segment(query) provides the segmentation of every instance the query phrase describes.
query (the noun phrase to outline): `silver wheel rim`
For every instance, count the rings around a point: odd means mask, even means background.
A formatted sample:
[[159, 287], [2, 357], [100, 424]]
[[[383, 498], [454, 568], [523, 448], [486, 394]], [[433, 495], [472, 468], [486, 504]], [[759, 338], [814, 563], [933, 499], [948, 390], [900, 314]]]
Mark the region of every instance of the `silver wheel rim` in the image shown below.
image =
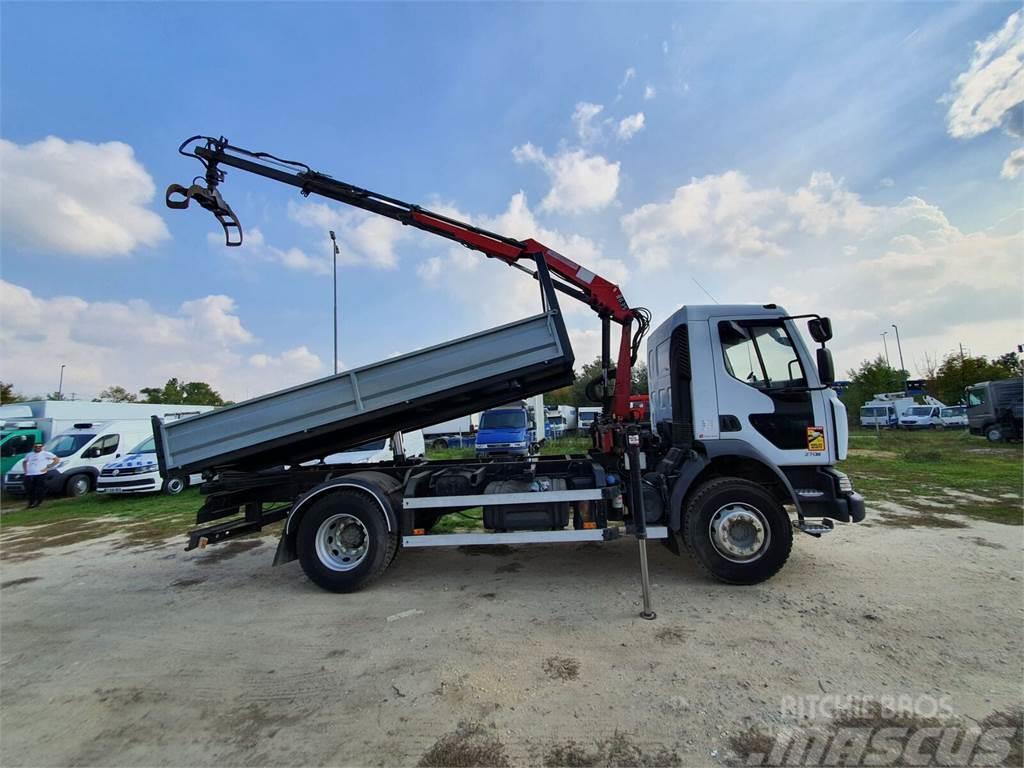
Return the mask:
[[176, 494], [180, 492], [184, 489], [184, 482], [179, 478], [171, 478], [167, 483], [167, 492], [171, 494]]
[[79, 478], [72, 481], [71, 486], [71, 491], [73, 495], [83, 495], [87, 492], [89, 487], [88, 482], [85, 478]]
[[714, 549], [724, 558], [735, 563], [748, 563], [757, 560], [767, 551], [771, 537], [769, 525], [760, 510], [748, 504], [735, 502], [722, 506], [713, 515], [709, 524], [709, 535]]
[[315, 542], [317, 556], [321, 563], [331, 570], [342, 572], [349, 571], [361, 564], [368, 554], [369, 536], [367, 528], [359, 519], [349, 514], [343, 513], [334, 515], [326, 519], [317, 530]]
[[1000, 429], [990, 429], [987, 435], [989, 442], [999, 442], [1002, 437]]

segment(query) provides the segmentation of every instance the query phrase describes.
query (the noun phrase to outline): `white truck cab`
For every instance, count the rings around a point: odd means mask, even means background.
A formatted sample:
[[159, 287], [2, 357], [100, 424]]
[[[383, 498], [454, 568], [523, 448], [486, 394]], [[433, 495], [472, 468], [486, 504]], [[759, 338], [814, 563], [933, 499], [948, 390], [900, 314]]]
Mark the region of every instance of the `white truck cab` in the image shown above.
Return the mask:
[[[393, 460], [395, 448], [392, 437], [386, 437], [368, 442], [325, 457], [323, 463], [330, 464], [377, 463]], [[422, 457], [425, 453], [425, 441], [422, 429], [408, 432], [402, 433], [402, 452], [407, 458]]]
[[823, 345], [831, 336], [831, 327], [821, 319], [810, 321], [812, 335], [823, 346], [812, 356], [796, 326], [797, 319], [771, 303], [760, 307], [719, 305], [683, 307], [651, 334], [648, 349], [652, 426], [666, 443], [694, 453], [696, 458], [682, 464], [682, 474], [693, 474], [693, 480], [677, 481], [674, 493], [685, 494], [694, 482], [719, 475], [774, 481], [781, 487], [780, 499], [795, 505], [801, 525], [806, 517], [822, 517], [848, 522], [864, 519], [864, 501], [834, 464], [847, 458], [848, 428], [846, 408], [828, 384], [833, 375], [830, 353]]
[[968, 419], [965, 405], [946, 407], [942, 408], [939, 416], [941, 423], [944, 428], [968, 428]]

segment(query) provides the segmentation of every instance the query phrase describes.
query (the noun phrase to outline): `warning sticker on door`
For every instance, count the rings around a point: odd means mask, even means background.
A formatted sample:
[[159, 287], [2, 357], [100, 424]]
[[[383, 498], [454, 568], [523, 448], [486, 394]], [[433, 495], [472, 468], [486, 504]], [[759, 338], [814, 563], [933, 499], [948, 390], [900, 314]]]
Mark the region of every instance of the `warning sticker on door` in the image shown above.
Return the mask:
[[826, 450], [825, 431], [823, 427], [814, 426], [806, 428], [807, 444], [808, 451], [817, 452], [822, 452]]

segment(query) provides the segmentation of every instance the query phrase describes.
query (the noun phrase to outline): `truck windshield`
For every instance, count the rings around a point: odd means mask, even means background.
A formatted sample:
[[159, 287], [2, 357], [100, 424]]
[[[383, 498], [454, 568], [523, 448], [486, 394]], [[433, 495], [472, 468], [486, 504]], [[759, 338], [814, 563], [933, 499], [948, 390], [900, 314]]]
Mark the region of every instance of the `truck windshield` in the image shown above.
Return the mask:
[[981, 387], [969, 389], [967, 393], [968, 402], [968, 406], [977, 406], [984, 405], [986, 400], [985, 395], [985, 389]]
[[67, 457], [73, 455], [81, 448], [94, 439], [95, 434], [65, 434], [54, 437], [44, 446], [44, 450], [48, 451], [59, 457]]
[[887, 415], [888, 409], [885, 407], [861, 407], [861, 417], [883, 417]]
[[503, 412], [485, 412], [481, 418], [480, 429], [521, 429], [526, 427], [527, 421], [525, 412], [521, 411], [505, 411]]
[[941, 416], [946, 418], [950, 417], [963, 415], [965, 410], [963, 407], [951, 407], [942, 409]]
[[555, 425], [564, 424], [565, 422], [564, 417], [560, 416], [556, 416], [547, 418], [547, 423]]
[[913, 407], [907, 410], [907, 415], [916, 416], [929, 416], [932, 412], [932, 407]]
[[136, 454], [155, 453], [155, 441], [153, 437], [150, 437], [133, 447], [128, 453], [131, 454]]

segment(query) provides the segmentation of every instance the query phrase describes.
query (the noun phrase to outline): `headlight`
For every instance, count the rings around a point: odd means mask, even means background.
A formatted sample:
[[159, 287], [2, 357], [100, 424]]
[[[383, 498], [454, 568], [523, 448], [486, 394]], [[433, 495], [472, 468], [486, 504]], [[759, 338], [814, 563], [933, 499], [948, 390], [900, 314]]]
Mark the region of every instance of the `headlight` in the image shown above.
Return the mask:
[[487, 444], [481, 443], [477, 443], [476, 442], [475, 447], [479, 449], [483, 448], [485, 449], [491, 447]]
[[509, 444], [510, 447], [515, 448], [519, 448], [526, 447], [528, 443], [524, 442], [514, 442]]

